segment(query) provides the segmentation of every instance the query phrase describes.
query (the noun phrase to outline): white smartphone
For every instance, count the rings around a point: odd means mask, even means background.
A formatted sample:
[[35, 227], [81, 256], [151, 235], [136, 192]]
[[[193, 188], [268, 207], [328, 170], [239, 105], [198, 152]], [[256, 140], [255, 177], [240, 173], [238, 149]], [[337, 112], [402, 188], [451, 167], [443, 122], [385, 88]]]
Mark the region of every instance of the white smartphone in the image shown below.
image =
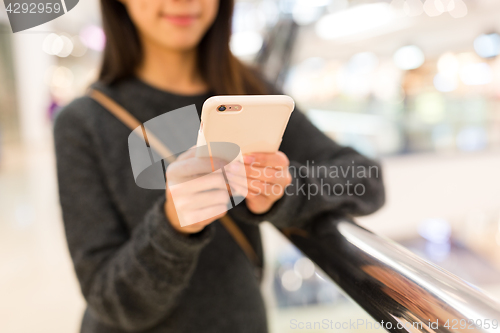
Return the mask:
[[202, 108], [201, 125], [198, 140], [198, 146], [209, 144], [213, 142], [227, 142], [237, 144], [240, 148], [242, 154], [257, 152], [272, 153], [278, 150], [289, 119], [294, 109], [294, 102], [292, 98], [286, 95], [236, 95], [234, 96], [214, 96], [205, 101]]

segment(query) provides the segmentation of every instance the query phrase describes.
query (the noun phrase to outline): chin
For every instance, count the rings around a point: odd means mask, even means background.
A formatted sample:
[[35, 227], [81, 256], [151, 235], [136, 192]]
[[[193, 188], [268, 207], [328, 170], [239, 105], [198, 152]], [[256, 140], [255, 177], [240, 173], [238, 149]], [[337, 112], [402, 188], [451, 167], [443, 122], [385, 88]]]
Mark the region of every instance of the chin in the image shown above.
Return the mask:
[[180, 38], [170, 39], [164, 43], [164, 46], [174, 50], [183, 51], [188, 51], [193, 49], [197, 47], [199, 40], [197, 39], [189, 39], [185, 37], [178, 37]]

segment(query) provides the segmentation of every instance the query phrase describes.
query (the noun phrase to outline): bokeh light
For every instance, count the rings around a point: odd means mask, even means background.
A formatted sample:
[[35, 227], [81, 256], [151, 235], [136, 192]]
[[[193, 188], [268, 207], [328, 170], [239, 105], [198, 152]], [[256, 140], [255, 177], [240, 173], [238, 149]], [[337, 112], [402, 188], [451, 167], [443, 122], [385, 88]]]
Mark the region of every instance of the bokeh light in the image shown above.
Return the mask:
[[308, 258], [306, 257], [302, 257], [297, 260], [294, 265], [294, 269], [295, 273], [299, 275], [303, 280], [308, 279], [312, 277], [314, 275], [315, 271], [315, 266], [313, 262]]
[[390, 24], [392, 20], [396, 17], [394, 12], [390, 5], [386, 3], [373, 3], [355, 6], [346, 10], [331, 14], [326, 15], [321, 18], [316, 25], [316, 32], [321, 39], [329, 40], [344, 37], [355, 34], [365, 32], [369, 30]]
[[500, 53], [500, 35], [496, 33], [492, 33], [488, 34], [483, 34], [477, 37], [474, 42], [474, 49], [478, 55], [484, 58], [490, 58], [498, 56]]
[[436, 89], [441, 92], [450, 92], [456, 90], [458, 87], [458, 81], [456, 77], [450, 76], [448, 76], [442, 73], [437, 73], [434, 78], [433, 83]]
[[294, 271], [296, 270], [288, 270], [283, 273], [283, 274], [281, 278], [281, 281], [283, 288], [289, 291], [297, 291], [302, 285], [302, 278]]
[[67, 35], [63, 34], [59, 35], [54, 33], [50, 33], [52, 34], [47, 35], [44, 40], [42, 46], [42, 50], [46, 53], [50, 55], [55, 55], [59, 57], [67, 57], [72, 53], [73, 49], [73, 43], [71, 39]]
[[94, 50], [99, 52], [104, 50], [105, 42], [105, 35], [101, 27], [93, 25], [89, 25], [81, 30], [80, 34], [80, 38], [83, 44], [90, 49]]
[[231, 37], [230, 46], [232, 52], [237, 56], [247, 56], [256, 54], [261, 48], [263, 44], [263, 38], [259, 33], [251, 31], [244, 32], [233, 33]]
[[486, 63], [474, 63], [466, 65], [461, 69], [460, 74], [460, 78], [463, 83], [470, 86], [479, 85], [484, 85], [492, 82], [493, 78], [493, 74], [490, 66]]
[[410, 46], [405, 46], [396, 51], [393, 57], [395, 63], [397, 67], [403, 70], [409, 70], [416, 69], [423, 65], [425, 60], [425, 56], [422, 50], [418, 47], [414, 45], [408, 45]]

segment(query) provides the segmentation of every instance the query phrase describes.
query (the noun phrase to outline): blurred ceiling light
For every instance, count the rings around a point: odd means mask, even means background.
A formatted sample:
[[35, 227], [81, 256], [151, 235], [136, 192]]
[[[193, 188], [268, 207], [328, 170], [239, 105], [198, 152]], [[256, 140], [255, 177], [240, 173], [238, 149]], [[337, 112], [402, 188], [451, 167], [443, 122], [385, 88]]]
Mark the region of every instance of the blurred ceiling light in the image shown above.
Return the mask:
[[418, 232], [422, 237], [430, 242], [435, 243], [446, 243], [450, 241], [452, 229], [450, 224], [447, 220], [439, 218], [430, 218], [421, 222], [418, 228]]
[[437, 65], [438, 71], [446, 76], [451, 77], [455, 76], [459, 73], [460, 63], [458, 57], [456, 56], [452, 53], [444, 53], [438, 60]]
[[473, 52], [462, 52], [457, 55], [457, 59], [459, 60], [460, 66], [461, 67], [470, 64], [481, 62], [481, 58], [477, 56], [477, 54]]
[[379, 61], [375, 53], [371, 52], [362, 52], [356, 54], [352, 56], [348, 63], [348, 67], [351, 72], [362, 74], [368, 74], [374, 71], [378, 65]]
[[389, 4], [380, 2], [381, 3], [364, 4], [353, 7], [343, 11], [323, 16], [316, 25], [315, 29], [318, 36], [326, 40], [334, 39], [368, 31], [380, 27], [390, 24], [392, 20], [396, 17], [394, 12]]
[[278, 5], [273, 1], [267, 0], [266, 1], [262, 1], [258, 6], [258, 10], [263, 14], [265, 21], [265, 22], [268, 27], [272, 27], [273, 26], [278, 22], [279, 18], [279, 14], [280, 14]]
[[302, 279], [308, 279], [312, 277], [314, 275], [315, 271], [315, 266], [313, 262], [308, 258], [306, 257], [302, 257], [296, 261], [294, 265], [294, 269], [295, 273], [299, 275]]
[[492, 33], [488, 34], [483, 34], [476, 38], [474, 42], [474, 49], [478, 55], [484, 58], [490, 58], [498, 56], [500, 53], [500, 35], [496, 33]]
[[266, 16], [259, 8], [255, 3], [249, 2], [245, 2], [237, 1], [235, 5], [232, 23], [232, 32], [235, 33], [245, 31], [258, 31], [264, 28], [266, 24]]
[[[73, 50], [73, 44], [70, 38], [64, 35], [60, 35], [59, 38], [55, 40], [53, 44], [53, 48], [54, 54], [60, 57], [66, 57], [70, 55]], [[57, 53], [56, 51], [57, 48]]]
[[323, 8], [329, 4], [330, 0], [297, 0], [295, 4], [293, 9], [292, 16], [295, 22], [300, 25], [307, 25], [317, 21], [322, 14]]
[[458, 81], [456, 77], [452, 77], [445, 75], [442, 73], [437, 73], [435, 77], [434, 78], [433, 82], [436, 89], [441, 92], [450, 92], [456, 90], [458, 86]]
[[291, 291], [295, 291], [299, 289], [302, 285], [302, 278], [293, 270], [288, 270], [283, 273], [281, 280], [282, 285], [286, 290]]
[[292, 13], [292, 16], [295, 22], [299, 25], [308, 25], [316, 21], [320, 17], [322, 13], [322, 9], [321, 7], [309, 6], [295, 6]]
[[90, 25], [83, 28], [80, 32], [80, 38], [83, 44], [87, 47], [93, 50], [98, 51], [103, 51], [105, 44], [105, 35], [103, 31], [100, 27], [94, 25]]
[[447, 10], [453, 18], [460, 18], [466, 16], [468, 12], [468, 9], [466, 5], [463, 0], [452, 0], [448, 3]]
[[410, 70], [419, 68], [425, 62], [425, 58], [424, 54], [420, 48], [414, 45], [408, 45], [410, 46], [405, 46], [396, 51], [393, 57], [394, 62], [397, 67], [403, 70]]
[[424, 11], [423, 4], [421, 0], [406, 0], [403, 7], [404, 12], [409, 16], [417, 16], [421, 15]]
[[59, 35], [52, 43], [50, 50], [50, 54], [56, 55], [62, 51], [63, 51], [64, 45], [64, 41]]
[[331, 1], [327, 8], [328, 12], [332, 13], [347, 9], [349, 5], [349, 4], [348, 0], [334, 0], [332, 1]]
[[71, 40], [67, 36], [63, 35], [58, 35], [54, 33], [50, 33], [44, 40], [42, 46], [43, 51], [50, 55], [55, 55], [61, 57], [66, 57], [70, 55], [73, 50], [73, 44]]
[[54, 53], [52, 51], [52, 46], [55, 40], [59, 37], [58, 35], [54, 33], [51, 33], [45, 37], [42, 46], [42, 50], [46, 53], [50, 55], [54, 55]]
[[[296, 3], [302, 6], [307, 5], [305, 6], [318, 7], [325, 7], [329, 5], [330, 5], [331, 1], [329, 0], [297, 0], [297, 2]], [[338, 1], [333, 1], [336, 2]]]
[[263, 44], [263, 38], [259, 33], [251, 31], [244, 32], [239, 32], [232, 34], [230, 44], [230, 48], [234, 55], [239, 56], [248, 56], [256, 54], [261, 48]]
[[423, 8], [425, 12], [428, 16], [433, 17], [441, 15], [445, 10], [443, 2], [440, 0], [426, 0], [424, 4]]
[[403, 16], [407, 14], [404, 11], [406, 0], [392, 0], [390, 4], [391, 8], [397, 13], [399, 13], [403, 14]]
[[279, 8], [279, 10], [283, 13], [288, 14], [292, 14], [295, 1], [296, 0], [278, 0]]
[[73, 36], [71, 39], [71, 41], [73, 45], [73, 49], [71, 53], [72, 56], [79, 57], [83, 56], [86, 52], [87, 51], [87, 47], [83, 44], [79, 36], [77, 35], [78, 36]]
[[492, 82], [493, 78], [493, 74], [490, 66], [486, 63], [475, 63], [473, 64], [469, 64], [463, 67], [460, 72], [460, 78], [464, 84], [469, 85], [484, 85]]

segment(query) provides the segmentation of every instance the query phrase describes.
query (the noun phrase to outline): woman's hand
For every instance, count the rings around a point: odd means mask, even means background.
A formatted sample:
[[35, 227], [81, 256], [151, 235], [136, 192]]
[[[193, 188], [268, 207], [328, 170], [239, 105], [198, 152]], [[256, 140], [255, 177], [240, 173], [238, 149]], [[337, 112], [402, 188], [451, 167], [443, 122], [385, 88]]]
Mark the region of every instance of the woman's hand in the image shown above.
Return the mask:
[[[230, 200], [226, 185], [220, 169], [216, 172], [212, 172], [212, 166], [209, 158], [199, 158], [195, 156], [196, 149], [192, 149], [180, 155], [178, 159], [170, 164], [167, 169], [167, 179], [165, 213], [169, 221], [174, 228], [181, 233], [186, 234], [196, 233], [202, 230], [206, 226], [226, 214], [227, 210], [227, 205]], [[214, 159], [214, 163], [223, 163], [223, 161]]]
[[[271, 208], [273, 204], [283, 196], [285, 192], [285, 187], [291, 183], [291, 176], [288, 169], [289, 161], [286, 155], [279, 151], [275, 153], [254, 153], [244, 156], [245, 165], [232, 163], [229, 167], [227, 174], [229, 183], [237, 192], [245, 193], [245, 187], [248, 187], [248, 194], [246, 198], [246, 204], [250, 211], [256, 214], [261, 214], [265, 213]], [[244, 166], [246, 173], [246, 179], [240, 176], [241, 174], [237, 169]]]

